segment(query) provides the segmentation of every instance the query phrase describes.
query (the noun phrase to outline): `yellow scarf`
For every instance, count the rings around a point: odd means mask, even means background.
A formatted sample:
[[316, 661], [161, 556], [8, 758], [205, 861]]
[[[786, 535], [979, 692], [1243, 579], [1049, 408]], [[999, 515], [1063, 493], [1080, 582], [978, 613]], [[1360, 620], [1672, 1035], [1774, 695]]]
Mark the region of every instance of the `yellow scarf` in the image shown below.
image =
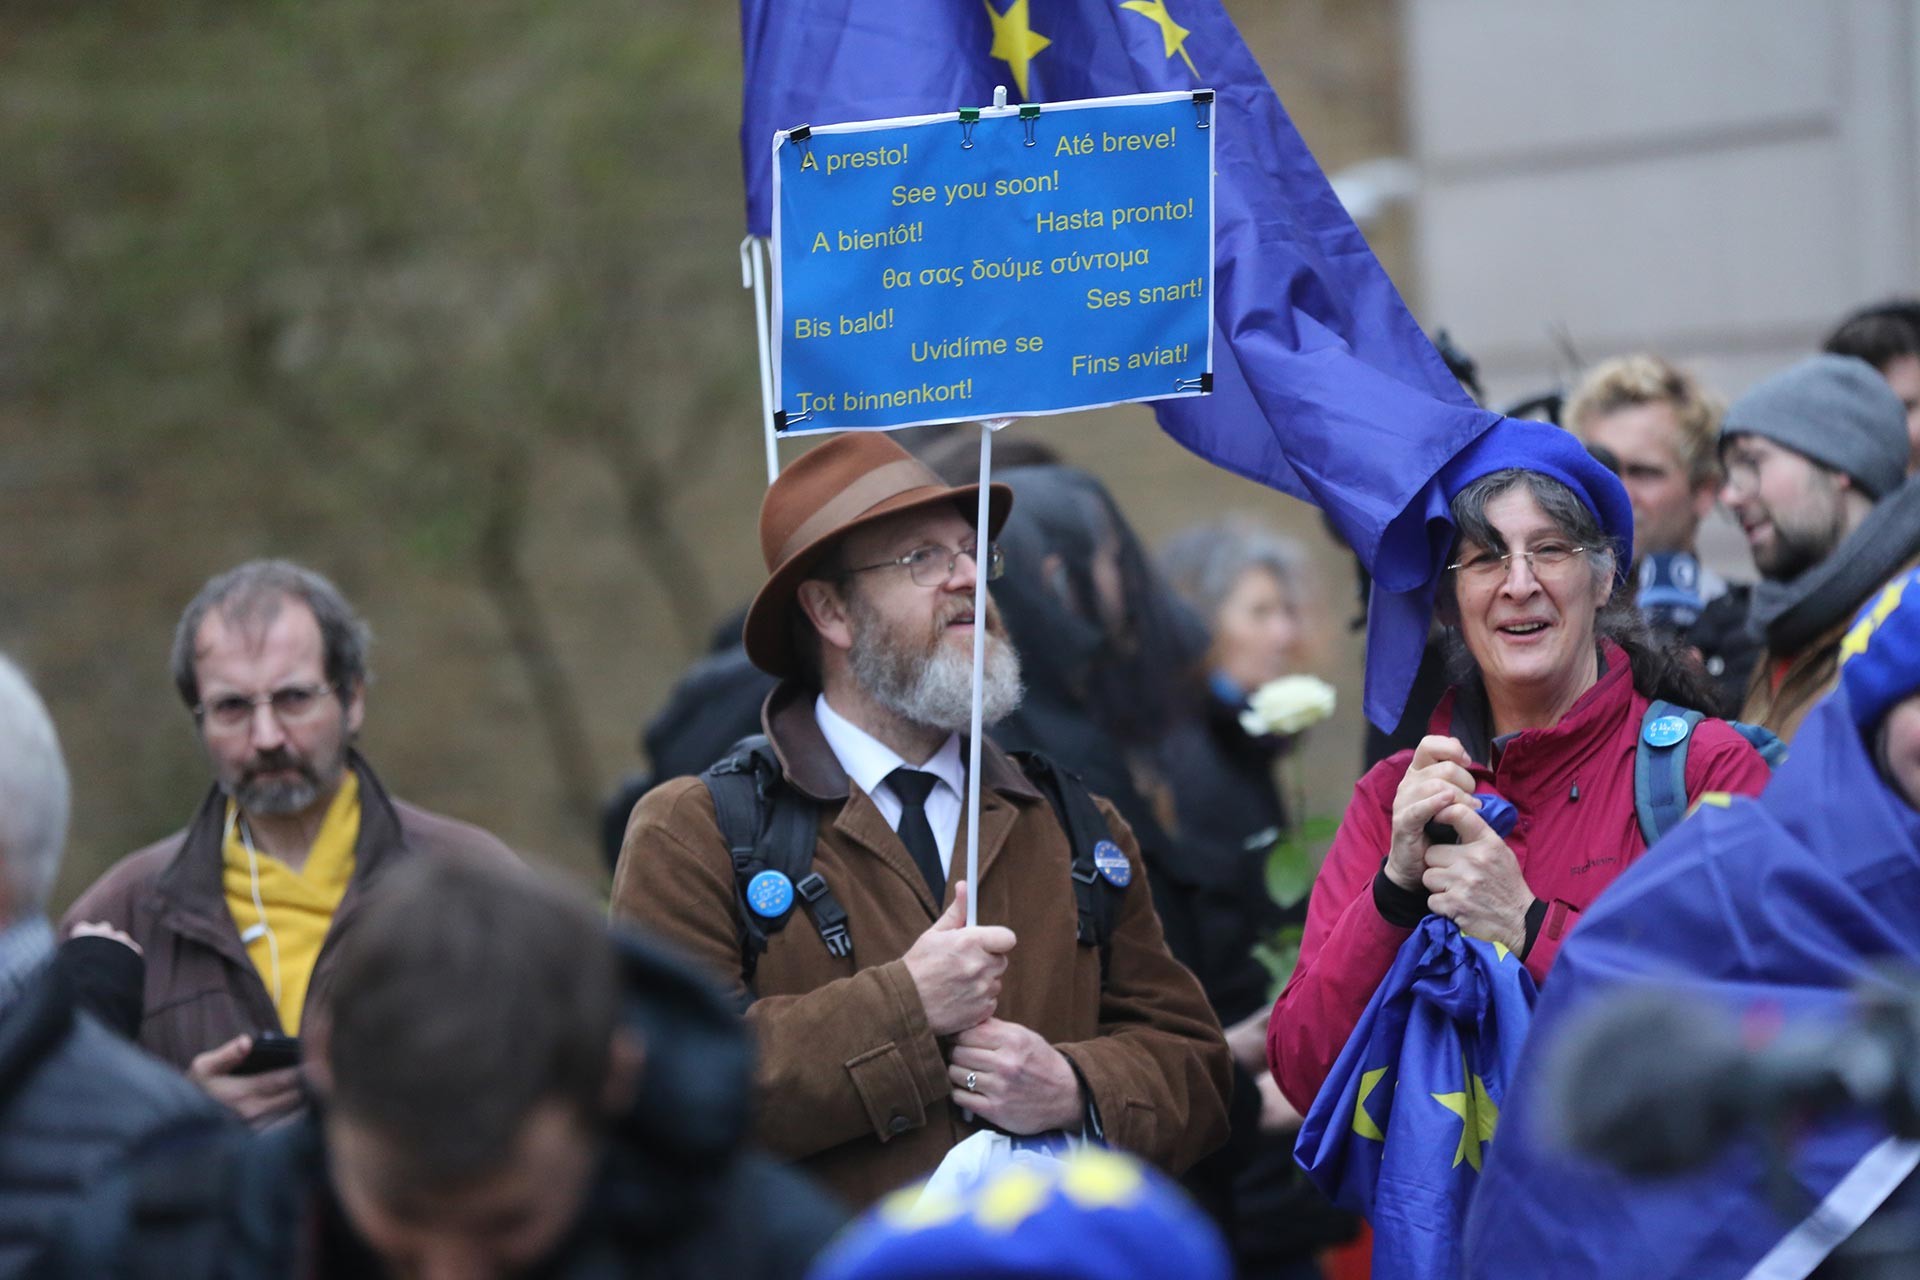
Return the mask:
[[357, 775], [349, 768], [325, 815], [300, 872], [256, 847], [251, 858], [233, 802], [229, 801], [223, 855], [223, 885], [228, 907], [253, 962], [276, 1005], [284, 1033], [297, 1036], [313, 968], [335, 913], [353, 875], [361, 812]]

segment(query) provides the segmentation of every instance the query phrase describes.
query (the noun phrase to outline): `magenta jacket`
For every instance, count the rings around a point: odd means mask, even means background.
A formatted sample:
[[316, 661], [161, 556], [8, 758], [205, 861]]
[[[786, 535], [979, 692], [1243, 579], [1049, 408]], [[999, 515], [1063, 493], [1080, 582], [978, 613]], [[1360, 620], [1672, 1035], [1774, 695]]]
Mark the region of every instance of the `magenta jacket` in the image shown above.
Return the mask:
[[[1549, 908], [1524, 962], [1537, 981], [1543, 980], [1568, 932], [1584, 909], [1647, 848], [1635, 814], [1633, 780], [1636, 740], [1649, 699], [1633, 688], [1626, 654], [1610, 642], [1601, 642], [1605, 673], [1554, 727], [1522, 731], [1508, 740], [1496, 767], [1472, 766], [1479, 789], [1495, 791], [1515, 805], [1520, 818], [1508, 840], [1532, 893]], [[1379, 914], [1371, 889], [1389, 848], [1392, 799], [1414, 753], [1407, 749], [1382, 761], [1361, 778], [1313, 888], [1298, 964], [1274, 1009], [1268, 1033], [1268, 1057], [1275, 1079], [1293, 1105], [1305, 1113], [1410, 929], [1393, 926]], [[1768, 767], [1749, 743], [1725, 722], [1709, 719], [1696, 727], [1686, 763], [1687, 796], [1695, 802], [1706, 792], [1758, 795], [1769, 779]], [[1484, 731], [1473, 732], [1450, 692], [1436, 710], [1428, 732], [1457, 737], [1477, 762], [1485, 757]]]

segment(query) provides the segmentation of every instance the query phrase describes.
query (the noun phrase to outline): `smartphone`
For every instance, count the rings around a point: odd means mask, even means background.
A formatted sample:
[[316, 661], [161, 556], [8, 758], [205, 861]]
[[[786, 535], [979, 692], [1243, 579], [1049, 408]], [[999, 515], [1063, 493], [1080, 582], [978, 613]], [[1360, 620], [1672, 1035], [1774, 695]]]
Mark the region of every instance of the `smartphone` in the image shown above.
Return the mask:
[[297, 1037], [289, 1037], [277, 1032], [264, 1032], [257, 1035], [248, 1054], [233, 1070], [234, 1075], [250, 1075], [299, 1065], [301, 1054], [301, 1043]]

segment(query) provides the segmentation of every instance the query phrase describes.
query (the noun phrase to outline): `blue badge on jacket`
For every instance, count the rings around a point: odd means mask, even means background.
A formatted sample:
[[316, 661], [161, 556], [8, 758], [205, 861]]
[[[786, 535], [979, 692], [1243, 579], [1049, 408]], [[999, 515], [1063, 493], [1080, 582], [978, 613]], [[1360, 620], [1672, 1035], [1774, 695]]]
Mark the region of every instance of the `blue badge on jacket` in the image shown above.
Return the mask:
[[1686, 719], [1677, 715], [1665, 715], [1657, 718], [1647, 725], [1643, 733], [1645, 741], [1651, 746], [1658, 748], [1672, 747], [1689, 737], [1690, 727]]
[[746, 896], [749, 907], [762, 918], [773, 919], [785, 914], [793, 905], [795, 890], [790, 878], [778, 870], [766, 870], [754, 876], [748, 883]]
[[1131, 867], [1123, 851], [1113, 841], [1101, 840], [1094, 847], [1094, 863], [1099, 872], [1113, 887], [1126, 888], [1131, 882]]

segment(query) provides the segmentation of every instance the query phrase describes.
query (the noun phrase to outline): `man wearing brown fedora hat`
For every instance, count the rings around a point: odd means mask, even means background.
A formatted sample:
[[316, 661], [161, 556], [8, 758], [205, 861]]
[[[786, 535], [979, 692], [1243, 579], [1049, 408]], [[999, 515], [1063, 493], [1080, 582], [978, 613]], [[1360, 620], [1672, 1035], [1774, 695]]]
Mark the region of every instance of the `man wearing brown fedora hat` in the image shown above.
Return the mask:
[[[810, 806], [811, 861], [793, 877], [758, 871], [752, 850], [722, 834], [714, 773], [662, 784], [635, 807], [615, 874], [613, 910], [682, 946], [741, 997], [760, 1044], [760, 1138], [856, 1205], [929, 1174], [953, 1146], [985, 1126], [1012, 1134], [1091, 1133], [1178, 1173], [1224, 1139], [1231, 1059], [1198, 982], [1167, 953], [1132, 836], [1106, 801], [1097, 801], [1098, 855], [1079, 859], [1059, 812], [1019, 761], [983, 742], [976, 927], [966, 926], [964, 802], [974, 626], [988, 627], [983, 713], [990, 724], [1019, 704], [1019, 664], [994, 612], [975, 618], [976, 574], [998, 575], [998, 551], [975, 533], [978, 486], [949, 487], [884, 434], [852, 432], [812, 449], [779, 477], [764, 498], [758, 525], [768, 577], [747, 614], [744, 645], [755, 664], [782, 679], [763, 709], [769, 802]], [[1097, 945], [1080, 925], [1095, 861], [1109, 921]], [[989, 538], [1004, 523], [1012, 493], [991, 487]]]

